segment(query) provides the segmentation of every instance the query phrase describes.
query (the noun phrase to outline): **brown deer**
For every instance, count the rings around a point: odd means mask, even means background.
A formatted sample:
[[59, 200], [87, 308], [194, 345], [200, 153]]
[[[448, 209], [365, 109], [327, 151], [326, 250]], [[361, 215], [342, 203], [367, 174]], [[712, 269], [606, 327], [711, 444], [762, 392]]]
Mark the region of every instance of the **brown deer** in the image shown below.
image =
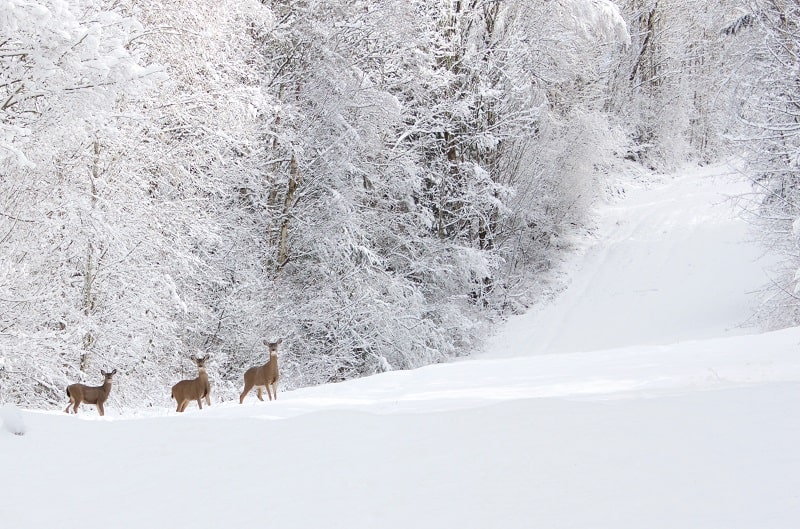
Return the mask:
[[71, 406], [73, 407], [73, 413], [77, 413], [79, 405], [83, 402], [84, 403], [96, 405], [98, 411], [100, 416], [104, 416], [104, 404], [107, 399], [112, 387], [112, 379], [118, 370], [115, 369], [110, 372], [100, 371], [104, 378], [104, 382], [101, 386], [93, 387], [78, 383], [69, 385], [66, 389], [67, 396], [69, 397], [70, 401], [64, 412], [68, 413]]
[[190, 400], [196, 400], [200, 409], [202, 409], [202, 399], [205, 398], [207, 405], [211, 406], [210, 395], [210, 385], [206, 370], [205, 364], [211, 355], [207, 355], [203, 358], [199, 358], [193, 355], [189, 358], [194, 362], [198, 369], [198, 377], [194, 379], [183, 380], [175, 384], [172, 388], [171, 395], [177, 402], [177, 412], [184, 412]]
[[270, 401], [274, 398], [277, 400], [277, 384], [279, 376], [277, 355], [278, 347], [282, 342], [282, 338], [274, 342], [270, 342], [266, 339], [262, 342], [268, 346], [270, 356], [268, 361], [263, 365], [250, 368], [244, 374], [244, 389], [240, 396], [240, 405], [254, 386], [257, 387], [257, 397], [263, 402], [262, 391], [265, 387]]

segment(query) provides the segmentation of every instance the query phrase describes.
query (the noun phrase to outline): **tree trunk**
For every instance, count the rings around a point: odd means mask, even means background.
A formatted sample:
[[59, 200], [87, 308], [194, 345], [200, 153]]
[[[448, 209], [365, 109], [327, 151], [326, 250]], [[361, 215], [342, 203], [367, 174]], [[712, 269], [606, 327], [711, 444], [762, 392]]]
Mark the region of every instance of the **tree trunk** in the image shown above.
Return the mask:
[[301, 179], [296, 158], [293, 154], [290, 163], [290, 172], [287, 191], [282, 214], [283, 219], [281, 224], [278, 254], [278, 270], [282, 269], [288, 261], [288, 239], [290, 212], [294, 200], [294, 196]]
[[[96, 268], [95, 263], [95, 252], [94, 245], [89, 240], [87, 247], [82, 297], [82, 311], [85, 316], [90, 316], [95, 307], [95, 297], [93, 289], [93, 284], [95, 277]], [[89, 183], [90, 201], [92, 209], [95, 207], [97, 196], [97, 190], [95, 182], [100, 175], [99, 157], [100, 153], [100, 144], [98, 140], [93, 141], [93, 160], [91, 173], [89, 179]], [[87, 330], [82, 339], [83, 351], [80, 358], [80, 369], [85, 372], [88, 368], [89, 360], [89, 353], [94, 342], [95, 338], [91, 330]]]

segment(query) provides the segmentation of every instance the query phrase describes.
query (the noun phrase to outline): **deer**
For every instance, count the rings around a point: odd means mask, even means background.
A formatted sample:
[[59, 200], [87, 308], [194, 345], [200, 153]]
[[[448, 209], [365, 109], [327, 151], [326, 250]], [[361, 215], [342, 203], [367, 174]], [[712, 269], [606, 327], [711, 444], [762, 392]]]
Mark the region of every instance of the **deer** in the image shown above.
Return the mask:
[[178, 382], [172, 388], [171, 395], [177, 402], [177, 412], [184, 412], [190, 400], [196, 400], [200, 409], [202, 410], [202, 399], [205, 398], [207, 405], [211, 406], [210, 395], [210, 385], [205, 365], [206, 361], [210, 358], [210, 355], [200, 358], [193, 355], [189, 358], [194, 362], [198, 369], [198, 377], [194, 379], [184, 380]]
[[263, 365], [250, 368], [244, 374], [244, 389], [240, 396], [240, 404], [242, 404], [245, 398], [254, 386], [257, 387], [257, 398], [263, 402], [262, 391], [265, 387], [270, 401], [277, 400], [277, 384], [279, 376], [277, 355], [278, 347], [282, 342], [282, 338], [270, 343], [267, 339], [263, 340], [263, 344], [268, 346], [269, 352], [269, 360]]
[[73, 413], [77, 414], [79, 405], [83, 403], [96, 405], [98, 411], [100, 416], [104, 416], [104, 404], [107, 399], [112, 387], [112, 379], [118, 370], [115, 369], [109, 373], [101, 369], [100, 371], [104, 379], [104, 383], [100, 386], [93, 387], [78, 383], [69, 385], [66, 389], [67, 396], [69, 397], [70, 401], [64, 412], [69, 413], [70, 407], [73, 407]]

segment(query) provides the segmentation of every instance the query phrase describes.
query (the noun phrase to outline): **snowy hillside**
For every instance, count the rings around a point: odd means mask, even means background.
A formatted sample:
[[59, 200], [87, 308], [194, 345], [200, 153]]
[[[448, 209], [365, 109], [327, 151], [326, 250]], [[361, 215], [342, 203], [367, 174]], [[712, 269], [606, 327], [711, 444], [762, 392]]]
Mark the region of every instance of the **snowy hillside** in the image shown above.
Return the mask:
[[243, 405], [228, 401], [200, 411], [193, 405], [181, 416], [166, 408], [108, 410], [104, 418], [85, 405], [79, 415], [23, 411], [25, 436], [0, 431], [0, 526], [21, 529], [53, 526], [66, 529], [97, 522], [122, 529], [171, 527], [216, 528], [260, 525], [283, 528], [649, 528], [792, 528], [800, 526], [800, 328], [762, 334], [739, 324], [750, 316], [755, 301], [749, 293], [765, 282], [764, 261], [723, 199], [741, 187], [726, 177], [696, 171], [648, 190], [640, 190], [599, 212], [601, 223], [595, 241], [569, 265], [571, 284], [556, 301], [509, 322], [485, 352], [467, 360], [279, 394], [279, 402], [260, 402], [251, 394]]
[[[760, 299], [753, 294], [765, 286], [769, 279], [765, 271], [774, 263], [758, 245], [749, 242], [753, 236], [748, 225], [735, 215], [735, 197], [748, 192], [748, 184], [724, 168], [713, 167], [667, 180], [658, 190], [633, 189], [623, 201], [604, 208], [600, 213], [597, 240], [567, 268], [571, 287], [553, 304], [512, 320], [499, 339], [497, 354], [572, 352], [642, 344], [663, 344], [755, 332], [747, 325]], [[516, 344], [525, 344], [525, 351], [518, 351]]]

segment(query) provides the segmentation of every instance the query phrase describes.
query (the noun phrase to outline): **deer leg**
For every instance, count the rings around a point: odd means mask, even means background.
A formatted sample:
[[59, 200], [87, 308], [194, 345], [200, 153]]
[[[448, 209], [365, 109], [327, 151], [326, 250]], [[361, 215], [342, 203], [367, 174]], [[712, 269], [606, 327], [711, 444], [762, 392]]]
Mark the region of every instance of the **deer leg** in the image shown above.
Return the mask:
[[184, 401], [178, 401], [176, 412], [183, 412], [183, 407]]
[[244, 399], [252, 388], [253, 386], [246, 383], [243, 391], [240, 395], [240, 404], [242, 404]]
[[77, 414], [79, 405], [80, 405], [80, 401], [78, 401], [76, 400], [74, 404], [73, 411], [73, 413]]
[[197, 402], [200, 410], [202, 410], [202, 396], [198, 398], [197, 397]]
[[205, 397], [206, 403], [209, 407], [211, 406], [210, 393], [211, 392], [207, 392]]
[[[261, 386], [258, 386], [257, 391], [257, 395], [258, 399], [262, 401], [264, 400], [262, 394], [263, 396], [263, 390]], [[268, 387], [267, 390], [268, 392]]]
[[104, 416], [104, 410], [103, 403], [99, 401], [97, 403], [97, 408], [100, 416]]
[[70, 401], [64, 411], [65, 413], [69, 413], [69, 409], [73, 404], [73, 402], [71, 398]]

